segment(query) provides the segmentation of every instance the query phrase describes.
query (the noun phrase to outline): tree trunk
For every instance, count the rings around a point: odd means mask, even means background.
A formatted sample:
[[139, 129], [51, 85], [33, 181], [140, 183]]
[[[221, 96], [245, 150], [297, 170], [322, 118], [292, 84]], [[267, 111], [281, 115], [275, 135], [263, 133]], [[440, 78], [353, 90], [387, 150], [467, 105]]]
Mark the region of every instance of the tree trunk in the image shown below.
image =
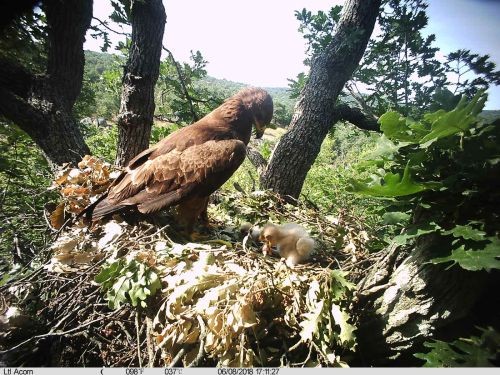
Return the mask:
[[67, 162], [77, 163], [86, 154], [90, 153], [72, 113], [73, 105], [80, 92], [82, 84], [84, 61], [83, 44], [86, 31], [90, 25], [92, 14], [92, 0], [79, 0], [65, 1], [47, 0], [43, 4], [48, 26], [48, 58], [46, 75], [34, 75], [16, 62], [0, 57], [0, 113], [30, 135], [43, 152], [52, 167]]
[[128, 60], [124, 71], [120, 113], [118, 117], [118, 145], [116, 161], [116, 165], [125, 165], [134, 157], [149, 146], [149, 142], [153, 120], [155, 106], [154, 99], [154, 88], [158, 78], [163, 36], [166, 18], [165, 11], [161, 0], [149, 0], [145, 1], [133, 1], [131, 12], [132, 37]]
[[344, 6], [343, 13], [331, 42], [323, 53], [314, 58], [311, 68], [309, 79], [301, 93], [290, 125], [290, 129], [281, 139], [274, 152], [270, 163], [261, 180], [264, 188], [269, 188], [284, 196], [288, 195], [297, 198], [300, 193], [307, 173], [318, 155], [322, 143], [334, 121], [334, 105], [342, 89], [359, 63], [373, 29], [380, 6], [381, 0], [348, 0]]
[[[442, 265], [433, 265], [425, 262], [436, 256], [436, 251], [441, 247], [450, 246], [440, 244], [440, 237], [436, 235], [430, 235], [418, 239], [413, 249], [405, 251], [396, 246], [392, 246], [358, 285], [358, 298], [353, 310], [358, 313], [358, 329], [356, 334], [358, 341], [357, 356], [357, 365], [369, 365], [380, 366], [397, 363], [407, 366], [419, 364], [413, 354], [422, 351], [427, 351], [422, 344], [434, 337], [444, 339], [455, 339], [462, 334], [464, 337], [471, 334], [464, 330], [480, 322], [476, 319], [478, 315], [470, 314], [489, 290], [496, 290], [499, 280], [499, 272], [468, 272], [457, 266], [447, 269]], [[494, 297], [498, 306], [498, 297], [490, 296], [490, 305]], [[492, 315], [497, 311], [494, 306], [490, 306]], [[480, 314], [484, 319], [485, 311]]]
[[[349, 122], [360, 129], [380, 132], [380, 127], [378, 123], [378, 119], [371, 115], [367, 115], [357, 107], [351, 107], [346, 104], [342, 103], [335, 106], [332, 123], [334, 126], [337, 122], [344, 121]], [[265, 182], [264, 178], [266, 169], [268, 168], [268, 164], [265, 158], [254, 148], [250, 146], [247, 146], [247, 157], [257, 170], [257, 173], [260, 179], [260, 183], [261, 187], [265, 186]]]

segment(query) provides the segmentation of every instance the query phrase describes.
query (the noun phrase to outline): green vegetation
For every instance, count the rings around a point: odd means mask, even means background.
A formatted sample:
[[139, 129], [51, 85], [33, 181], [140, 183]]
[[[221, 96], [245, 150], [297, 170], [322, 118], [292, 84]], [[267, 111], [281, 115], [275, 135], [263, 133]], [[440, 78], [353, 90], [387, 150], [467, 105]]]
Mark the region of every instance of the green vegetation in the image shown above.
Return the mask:
[[500, 334], [489, 326], [487, 329], [479, 328], [481, 336], [473, 336], [466, 338], [461, 338], [450, 343], [438, 340], [424, 343], [425, 347], [431, 349], [429, 352], [415, 354], [416, 357], [425, 361], [424, 367], [491, 367], [495, 366], [495, 360], [500, 353]]
[[[34, 295], [42, 289], [40, 300], [48, 305], [35, 314], [57, 324], [61, 332], [100, 318], [110, 310], [153, 311], [156, 339], [165, 365], [182, 349], [190, 349], [183, 359], [208, 354], [211, 365], [344, 365], [357, 348], [356, 285], [392, 247], [403, 255], [417, 253], [419, 242], [427, 241], [431, 253], [421, 267], [491, 276], [500, 269], [500, 111], [482, 111], [486, 98], [483, 88], [500, 83], [500, 73], [487, 57], [462, 49], [451, 53], [442, 61], [436, 58], [435, 35], [423, 36], [427, 22], [425, 2], [417, 0], [387, 0], [380, 19], [381, 35], [371, 41], [364, 59], [340, 101], [358, 105], [370, 115], [379, 115], [380, 133], [363, 131], [348, 123], [333, 124], [306, 179], [298, 202], [292, 203], [269, 192], [260, 191], [258, 171], [248, 159], [212, 198], [216, 203], [209, 206], [210, 217], [216, 224], [205, 243], [187, 243], [175, 229], [169, 212], [154, 216], [161, 224], [119, 220], [112, 221], [122, 229], [100, 242], [107, 229], [75, 225], [69, 235], [59, 236], [50, 215], [60, 198], [54, 188], [66, 189], [65, 205], [59, 205], [57, 230], [69, 216], [88, 204], [109, 185], [90, 184], [79, 170], [96, 168], [96, 158], [73, 169], [82, 178], [69, 179], [70, 167], [62, 182], [51, 187], [54, 176], [40, 150], [26, 134], [6, 119], [0, 118], [0, 258], [7, 259], [1, 267], [0, 287], [51, 256], [51, 271], [78, 274], [70, 283], [64, 276], [47, 273], [40, 281], [17, 284], [21, 294]], [[176, 61], [171, 54], [162, 61], [155, 93], [156, 111], [151, 136], [151, 145], [208, 113], [245, 84], [208, 77], [204, 56], [196, 50], [188, 63]], [[115, 55], [86, 51], [83, 87], [73, 111], [92, 155], [113, 164], [117, 145], [116, 115], [119, 111], [123, 65], [126, 58], [123, 54]], [[240, 231], [241, 223], [262, 224], [266, 222], [296, 221], [305, 226], [317, 240], [317, 258], [293, 271], [279, 263], [279, 259], [261, 257], [259, 245]], [[435, 340], [424, 342], [428, 352], [415, 354], [427, 366], [490, 366], [498, 363], [500, 341], [498, 327], [486, 322], [479, 336], [452, 332], [446, 335], [450, 342]], [[0, 40], [0, 56], [18, 59], [38, 73], [46, 60], [45, 19], [38, 14], [23, 19]], [[267, 88], [274, 101], [274, 121], [262, 140], [251, 143], [269, 163], [275, 146], [291, 121], [295, 101], [308, 79], [303, 72], [285, 88]], [[295, 14], [307, 43], [307, 64], [328, 45], [341, 11], [339, 6], [313, 14], [305, 9]], [[93, 306], [76, 318], [50, 311], [57, 301], [73, 310], [71, 283], [82, 286], [76, 299], [83, 304], [90, 292]], [[116, 21], [127, 22], [125, 3], [114, 3]], [[370, 92], [361, 95], [353, 82], [365, 84]], [[302, 363], [287, 357], [292, 348]], [[109, 184], [110, 164], [106, 164], [105, 183]], [[396, 267], [393, 263], [385, 276], [388, 280]], [[142, 340], [136, 315], [137, 341]], [[97, 332], [107, 331], [104, 320]], [[108, 124], [95, 124], [101, 116]], [[20, 272], [12, 264], [26, 266]]]
[[147, 307], [146, 300], [154, 295], [161, 288], [161, 284], [158, 275], [148, 266], [135, 260], [126, 261], [125, 259], [120, 259], [103, 267], [98, 275], [95, 277], [95, 281], [100, 284], [102, 288], [106, 293], [106, 298], [109, 308], [114, 310], [119, 309], [122, 303], [129, 302], [133, 306]]
[[23, 132], [14, 125], [0, 122], [0, 257], [6, 257], [10, 258], [13, 253], [20, 253], [23, 262], [27, 262], [37, 253], [46, 246], [50, 239], [49, 232], [43, 216], [44, 207], [46, 203], [57, 198], [57, 193], [46, 189], [52, 184], [53, 176], [44, 157], [31, 139]]
[[[382, 11], [378, 18], [381, 33], [370, 40], [359, 67], [346, 87], [342, 101], [349, 102], [354, 101], [380, 116], [390, 109], [395, 110], [404, 115], [420, 116], [427, 111], [441, 108], [451, 110], [465, 94], [469, 99], [480, 90], [486, 89], [491, 85], [500, 85], [500, 73], [488, 55], [481, 55], [462, 49], [450, 53], [443, 59], [438, 57], [439, 48], [435, 47], [436, 35], [432, 34], [425, 36], [428, 23], [427, 2], [420, 0], [390, 0], [384, 2]], [[299, 29], [307, 43], [307, 56], [306, 63], [310, 64], [312, 58], [325, 49], [331, 39], [331, 34], [340, 16], [341, 6], [334, 6], [328, 11], [319, 11], [314, 14], [306, 9], [296, 12], [296, 18], [300, 22]], [[297, 96], [307, 80], [305, 73], [300, 73], [295, 80], [289, 80], [293, 95]], [[360, 94], [357, 84], [362, 84], [367, 92]]]
[[370, 175], [365, 179], [353, 179], [351, 190], [366, 195], [388, 198], [387, 208], [404, 217], [408, 214], [412, 216], [411, 223], [402, 234], [393, 239], [401, 245], [422, 235], [433, 233], [442, 237], [432, 264], [451, 262], [471, 271], [499, 269], [500, 243], [497, 236], [500, 231], [498, 222], [499, 208], [494, 202], [500, 201], [500, 195], [497, 189], [499, 175], [500, 133], [499, 126], [479, 122], [477, 116], [482, 109], [487, 97], [480, 92], [469, 102], [463, 97], [454, 110], [448, 112], [443, 110], [427, 114], [419, 121], [403, 117], [395, 112], [388, 112], [380, 118], [383, 134], [369, 160], [357, 167], [361, 172], [370, 171]]
[[[222, 103], [223, 100], [247, 85], [226, 80], [209, 77], [205, 69], [207, 62], [199, 51], [192, 54], [191, 63], [178, 63], [171, 55], [161, 62], [160, 69], [160, 75], [156, 86], [155, 95], [157, 105], [155, 115], [164, 120], [180, 124], [189, 124], [193, 122], [195, 117], [200, 118]], [[75, 106], [75, 113], [77, 118], [92, 117], [103, 117], [108, 120], [112, 120], [118, 113], [120, 102], [121, 78], [125, 59], [122, 55], [85, 51], [85, 68], [82, 92]], [[281, 126], [287, 126], [290, 122], [295, 100], [291, 98], [287, 88], [266, 88], [273, 97], [275, 108], [275, 123]], [[180, 73], [183, 79], [178, 78]]]

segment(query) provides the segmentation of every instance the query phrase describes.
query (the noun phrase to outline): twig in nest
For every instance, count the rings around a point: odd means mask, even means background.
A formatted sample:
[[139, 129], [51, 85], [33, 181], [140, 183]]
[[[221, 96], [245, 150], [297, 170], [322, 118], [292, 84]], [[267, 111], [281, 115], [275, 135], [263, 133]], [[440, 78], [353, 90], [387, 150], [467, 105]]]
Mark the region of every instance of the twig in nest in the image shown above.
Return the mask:
[[[309, 345], [309, 351], [307, 356], [305, 360], [301, 362], [297, 363], [293, 363], [293, 366], [303, 366], [307, 364], [307, 363], [310, 359], [312, 353], [313, 345], [311, 345], [313, 344]], [[301, 341], [298, 342], [301, 343]]]
[[204, 350], [206, 334], [206, 327], [204, 322], [200, 315], [197, 315], [197, 319], [199, 323], [201, 332], [199, 337], [200, 345], [199, 350], [196, 357], [195, 358], [187, 367], [196, 367], [199, 363], [200, 361], [203, 357], [205, 352]]
[[139, 324], [139, 320], [140, 312], [138, 311], [136, 311], [135, 318], [136, 333], [137, 345], [137, 353], [139, 365], [139, 367], [143, 368], [142, 363], [141, 353], [140, 344], [140, 339]]
[[104, 317], [100, 317], [102, 318], [95, 319], [67, 331], [59, 332], [49, 332], [44, 334], [33, 336], [13, 347], [3, 351], [0, 351], [0, 356], [16, 350], [32, 341], [37, 340], [43, 338], [57, 336], [64, 336], [72, 334], [79, 331], [88, 326], [104, 319]]
[[243, 367], [244, 359], [244, 354], [245, 336], [244, 331], [242, 331], [240, 335], [240, 349], [239, 362], [239, 366], [242, 367]]
[[116, 324], [120, 326], [125, 334], [127, 338], [127, 340], [131, 343], [135, 342], [134, 341], [131, 334], [130, 333], [126, 328], [123, 322], [116, 320]]
[[153, 330], [151, 317], [150, 319], [147, 315], [146, 318], [146, 327], [147, 325], [146, 334], [146, 339], [148, 355], [148, 367], [154, 367], [155, 352], [153, 348], [153, 346], [151, 337], [151, 333]]
[[177, 354], [172, 360], [168, 367], [170, 368], [175, 366], [180, 360], [184, 355], [186, 351], [185, 350], [184, 348], [181, 348]]

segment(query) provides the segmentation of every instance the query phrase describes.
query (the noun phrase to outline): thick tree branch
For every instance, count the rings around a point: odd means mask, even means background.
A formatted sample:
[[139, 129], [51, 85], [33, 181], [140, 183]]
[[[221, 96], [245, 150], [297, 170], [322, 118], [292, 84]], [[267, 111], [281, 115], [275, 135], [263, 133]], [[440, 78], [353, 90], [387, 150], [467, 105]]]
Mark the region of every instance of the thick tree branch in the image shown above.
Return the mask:
[[68, 0], [63, 2], [55, 0], [47, 0], [43, 4], [47, 17], [48, 42], [48, 58], [46, 74], [35, 75], [18, 63], [4, 58], [0, 58], [0, 114], [16, 124], [31, 137], [42, 150], [48, 160], [54, 167], [67, 162], [77, 162], [86, 154], [90, 153], [72, 113], [72, 108], [81, 88], [84, 62], [83, 47], [84, 37], [92, 16], [92, 0]]
[[26, 99], [29, 94], [30, 89], [35, 79], [35, 78], [32, 74], [19, 64], [7, 58], [0, 56], [0, 87], [10, 91], [16, 95]]
[[359, 128], [365, 130], [376, 131], [380, 131], [380, 129], [377, 118], [367, 115], [360, 109], [356, 107], [351, 107], [346, 104], [340, 104], [335, 106], [333, 118], [334, 119], [333, 124], [337, 123], [339, 121], [347, 121]]
[[[380, 131], [380, 128], [376, 118], [365, 114], [358, 107], [351, 107], [343, 103], [336, 106], [334, 112], [332, 127], [339, 121], [348, 121], [360, 129], [372, 131]], [[256, 168], [259, 176], [261, 176], [266, 170], [268, 164], [264, 157], [254, 148], [248, 145], [247, 150], [247, 157]]]
[[159, 69], [164, 31], [166, 19], [165, 9], [161, 0], [150, 0], [146, 1], [133, 1], [130, 16], [132, 29], [131, 44], [122, 82], [122, 90], [120, 112], [118, 118], [118, 144], [116, 160], [117, 165], [126, 165], [134, 157], [149, 146], [150, 137], [155, 107], [154, 96], [154, 88], [159, 75]]
[[51, 83], [69, 110], [71, 109], [81, 91], [84, 67], [84, 59], [83, 44], [85, 40], [85, 32], [89, 27], [91, 22], [92, 8], [92, 1], [83, 1], [79, 0], [73, 1], [47, 0], [44, 3], [44, 8], [46, 15], [49, 28], [48, 36], [49, 48], [47, 71]]

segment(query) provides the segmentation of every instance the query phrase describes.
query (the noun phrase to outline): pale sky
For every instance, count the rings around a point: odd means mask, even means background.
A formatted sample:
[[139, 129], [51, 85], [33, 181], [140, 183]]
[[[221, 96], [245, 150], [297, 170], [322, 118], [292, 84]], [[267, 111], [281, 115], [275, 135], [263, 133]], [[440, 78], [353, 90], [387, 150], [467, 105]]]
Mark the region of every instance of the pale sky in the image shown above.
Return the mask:
[[[300, 10], [304, 7], [313, 12], [320, 10], [328, 11], [333, 5], [344, 3], [342, 0], [254, 0], [250, 1], [220, 0], [164, 0], [167, 19], [164, 37], [164, 45], [169, 48], [179, 61], [189, 61], [190, 50], [199, 50], [208, 62], [207, 71], [210, 76], [262, 87], [286, 87], [288, 83], [287, 78], [295, 78], [298, 73], [306, 70], [302, 63], [305, 57], [305, 41], [297, 30], [299, 25], [294, 15], [294, 10]], [[430, 0], [428, 9], [429, 21], [429, 32], [436, 34], [438, 47], [445, 53], [461, 48], [467, 48], [474, 52], [491, 55], [494, 62], [500, 67], [500, 1], [492, 0]], [[109, 0], [94, 0], [94, 15], [103, 20], [107, 18], [112, 10]], [[500, 109], [500, 87], [491, 88], [486, 109]], [[88, 36], [84, 49], [99, 51], [101, 43]]]

